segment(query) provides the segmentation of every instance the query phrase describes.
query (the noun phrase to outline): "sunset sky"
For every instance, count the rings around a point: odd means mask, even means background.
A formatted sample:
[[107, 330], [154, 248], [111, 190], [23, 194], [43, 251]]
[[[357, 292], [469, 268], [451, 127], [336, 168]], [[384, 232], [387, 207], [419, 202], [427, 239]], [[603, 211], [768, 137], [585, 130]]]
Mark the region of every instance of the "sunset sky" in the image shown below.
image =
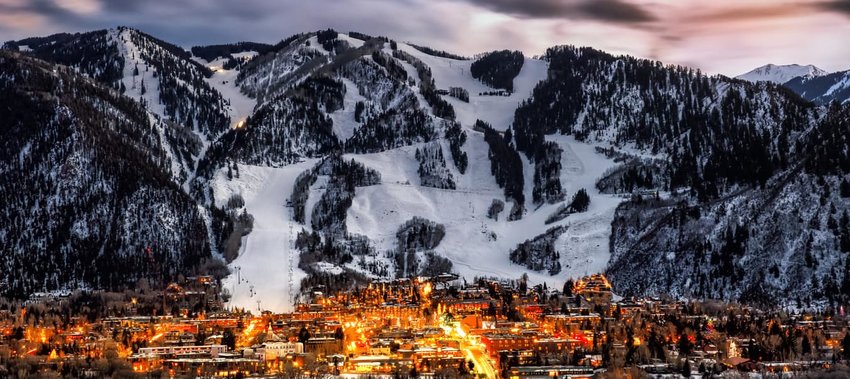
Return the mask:
[[615, 53], [623, 53], [697, 67], [709, 72], [734, 76], [766, 63], [785, 64], [789, 63], [814, 64], [828, 71], [850, 70], [850, 0], [718, 0], [706, 1], [684, 0], [229, 0], [0, 0], [0, 39], [7, 40], [66, 31], [83, 31], [123, 25], [135, 27], [166, 40], [185, 46], [246, 40], [273, 43], [291, 34], [331, 27], [343, 32], [353, 30], [419, 43], [467, 55], [495, 49], [519, 49], [530, 55], [540, 54], [549, 46], [561, 44], [587, 45]]

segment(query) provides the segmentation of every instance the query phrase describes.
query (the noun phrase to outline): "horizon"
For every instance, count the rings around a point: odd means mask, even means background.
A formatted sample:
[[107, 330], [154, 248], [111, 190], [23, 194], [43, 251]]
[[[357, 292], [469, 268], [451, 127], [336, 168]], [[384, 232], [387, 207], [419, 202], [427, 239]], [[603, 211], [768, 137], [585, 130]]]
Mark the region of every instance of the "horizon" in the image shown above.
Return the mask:
[[[850, 67], [833, 70], [826, 69], [813, 63], [797, 62], [782, 63], [768, 62], [759, 66], [755, 66], [748, 70], [737, 74], [731, 73], [727, 73], [707, 72], [708, 75], [721, 75], [733, 78], [767, 66], [774, 66], [778, 67], [791, 66], [797, 66], [806, 67], [811, 66], [826, 71], [828, 74], [850, 70]], [[189, 52], [195, 47], [235, 44], [242, 43], [263, 43], [271, 46], [295, 34], [310, 33], [333, 28], [320, 28], [320, 29], [304, 31], [283, 36], [279, 39], [266, 41], [252, 40], [243, 40], [214, 42], [207, 44], [175, 45]], [[45, 35], [36, 35], [24, 37], [16, 40], [7, 40], [2, 42], [18, 41], [30, 38], [46, 37], [54, 34], [67, 33], [72, 34], [114, 29], [124, 27], [134, 29], [171, 43], [171, 41], [142, 29], [136, 27], [124, 25], [117, 25], [98, 29], [81, 30], [53, 33]], [[404, 40], [399, 42], [418, 45], [447, 51], [449, 53], [472, 59], [477, 55], [486, 53], [495, 50], [472, 52], [460, 52], [442, 49], [417, 40]], [[572, 45], [578, 47], [586, 47], [596, 49], [610, 54], [616, 56], [626, 55], [644, 59], [655, 60], [667, 65], [677, 65], [673, 63], [648, 57], [627, 53], [617, 53], [598, 48], [590, 45], [567, 44], [551, 45], [550, 47], [568, 45]], [[524, 51], [522, 52], [529, 57], [537, 57], [545, 54], [545, 50], [538, 53], [530, 54]], [[354, 32], [360, 32], [357, 30], [339, 30], [333, 29], [340, 33], [348, 34]], [[522, 50], [515, 48], [507, 48], [498, 50]], [[387, 37], [393, 39], [391, 36], [379, 35], [374, 35]], [[700, 67], [688, 66], [694, 68], [701, 69]]]
[[247, 41], [273, 44], [290, 35], [331, 28], [341, 32], [356, 31], [429, 46], [467, 56], [501, 49], [520, 50], [529, 56], [542, 55], [548, 47], [560, 45], [588, 46], [616, 55], [622, 54], [701, 69], [708, 74], [721, 74], [733, 77], [765, 65], [813, 65], [829, 72], [850, 70], [850, 51], [838, 48], [838, 40], [828, 37], [850, 34], [850, 0], [791, 0], [780, 2], [760, 0], [743, 4], [726, 0], [707, 5], [692, 0], [675, 2], [664, 0], [537, 0], [520, 3], [507, 0], [453, 0], [388, 2], [377, 0], [321, 0], [305, 4], [289, 1], [248, 0], [246, 4], [234, 4], [222, 1], [188, 1], [172, 4], [160, 0], [145, 2], [90, 0], [1, 0], [0, 8], [0, 40], [6, 41], [65, 32], [73, 33], [104, 29], [124, 25], [135, 28], [184, 48]]

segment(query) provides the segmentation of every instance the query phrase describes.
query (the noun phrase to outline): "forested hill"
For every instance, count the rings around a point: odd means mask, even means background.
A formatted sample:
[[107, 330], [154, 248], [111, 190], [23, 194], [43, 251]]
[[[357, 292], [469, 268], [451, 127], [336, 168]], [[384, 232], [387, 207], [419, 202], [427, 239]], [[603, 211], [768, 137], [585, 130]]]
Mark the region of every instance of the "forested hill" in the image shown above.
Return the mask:
[[753, 84], [720, 76], [710, 77], [692, 69], [628, 57], [617, 57], [589, 48], [561, 47], [548, 49], [549, 78], [536, 88], [533, 97], [519, 108], [513, 128], [517, 148], [536, 161], [548, 133], [565, 133], [587, 142], [603, 142], [614, 148], [607, 152], [623, 160], [624, 166], [612, 171], [597, 184], [606, 192], [645, 192], [620, 206], [612, 224], [610, 276], [617, 290], [626, 295], [660, 294], [735, 299], [753, 302], [804, 304], [816, 299], [836, 301], [850, 295], [845, 267], [850, 264], [847, 216], [850, 187], [846, 180], [847, 132], [847, 108], [835, 105], [828, 109], [815, 106], [784, 87], [768, 83]]
[[[216, 270], [210, 255], [217, 242], [209, 239], [202, 212], [171, 178], [171, 162], [163, 142], [164, 124], [149, 115], [139, 103], [70, 70], [12, 52], [0, 51], [0, 111], [2, 142], [0, 146], [0, 191], [4, 200], [0, 206], [0, 269], [9, 294], [19, 296], [46, 289], [67, 288], [122, 288], [143, 278], [163, 281], [200, 270]], [[216, 216], [212, 224], [225, 225]]]

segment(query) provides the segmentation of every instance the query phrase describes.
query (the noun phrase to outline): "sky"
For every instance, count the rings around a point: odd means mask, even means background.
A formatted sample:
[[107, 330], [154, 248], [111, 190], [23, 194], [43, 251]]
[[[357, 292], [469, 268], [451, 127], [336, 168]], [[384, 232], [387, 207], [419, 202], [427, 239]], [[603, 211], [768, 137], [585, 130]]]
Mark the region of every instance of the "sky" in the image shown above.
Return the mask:
[[532, 56], [542, 54], [547, 47], [566, 44], [589, 46], [617, 54], [626, 54], [699, 68], [708, 73], [734, 76], [765, 64], [813, 64], [828, 71], [850, 70], [850, 0], [423, 0], [0, 0], [0, 41], [63, 32], [87, 31], [124, 25], [137, 28], [162, 39], [186, 47], [197, 45], [247, 41], [274, 43], [294, 33], [330, 28], [343, 32], [352, 30], [430, 46], [468, 56], [497, 49], [516, 49]]

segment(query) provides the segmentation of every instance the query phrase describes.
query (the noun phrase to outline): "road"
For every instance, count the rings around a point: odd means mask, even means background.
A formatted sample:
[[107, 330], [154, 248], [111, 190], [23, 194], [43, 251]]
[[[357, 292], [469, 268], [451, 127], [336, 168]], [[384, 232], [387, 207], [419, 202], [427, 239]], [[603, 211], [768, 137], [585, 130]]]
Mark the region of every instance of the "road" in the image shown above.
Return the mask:
[[490, 378], [497, 378], [498, 374], [492, 364], [489, 357], [483, 349], [482, 347], [475, 345], [471, 345], [466, 342], [462, 342], [461, 346], [463, 351], [466, 353], [468, 359], [474, 363], [474, 371], [479, 377]]

